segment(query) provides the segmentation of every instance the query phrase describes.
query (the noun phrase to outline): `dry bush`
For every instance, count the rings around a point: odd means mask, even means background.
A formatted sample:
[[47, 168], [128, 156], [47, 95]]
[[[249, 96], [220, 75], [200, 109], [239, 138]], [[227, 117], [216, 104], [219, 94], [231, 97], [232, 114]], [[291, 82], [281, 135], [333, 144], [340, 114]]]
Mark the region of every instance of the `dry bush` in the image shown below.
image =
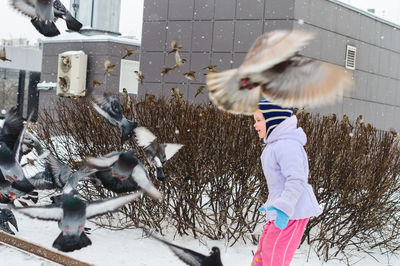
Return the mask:
[[323, 213], [318, 217], [311, 219], [306, 229], [303, 241], [307, 238], [309, 244], [314, 243], [318, 254], [326, 260], [334, 257], [341, 252], [346, 255], [345, 249], [352, 249], [368, 251], [369, 249], [379, 246], [383, 251], [392, 252], [399, 249], [400, 243], [399, 209], [400, 205], [400, 149], [395, 134], [375, 129], [371, 125], [360, 122], [351, 123], [346, 116], [340, 121], [333, 115], [329, 117], [300, 113], [299, 118], [299, 123], [304, 129], [308, 137], [306, 148], [310, 161], [310, 182], [313, 186], [319, 202], [323, 208]]
[[[113, 215], [96, 222], [109, 228], [122, 229], [140, 224], [162, 232], [171, 226], [179, 234], [189, 234], [199, 238], [204, 236], [213, 239], [224, 239], [231, 245], [240, 240], [257, 242], [258, 238], [251, 234], [257, 226], [264, 224], [264, 216], [256, 210], [268, 197], [259, 157], [263, 147], [254, 130], [252, 117], [236, 116], [221, 111], [210, 105], [191, 105], [177, 95], [168, 100], [150, 95], [137, 101], [125, 95], [121, 100], [123, 110], [128, 119], [137, 119], [139, 125], [147, 127], [163, 142], [181, 143], [185, 145], [165, 166], [167, 181], [162, 183], [151, 175], [152, 180], [165, 196], [161, 203], [145, 197], [121, 209], [117, 221]], [[371, 126], [360, 123], [351, 123], [345, 118], [340, 121], [333, 117], [322, 117], [304, 112], [298, 113], [299, 123], [308, 136], [307, 150], [310, 166], [310, 182], [323, 209], [323, 214], [310, 220], [303, 239], [314, 246], [320, 256], [327, 260], [341, 252], [345, 254], [352, 247], [363, 249], [379, 246], [387, 251], [398, 251], [400, 227], [398, 221], [400, 157], [398, 144], [393, 134], [377, 130]], [[85, 99], [59, 99], [55, 105], [55, 114], [50, 114], [46, 110], [40, 114], [39, 122], [40, 126], [39, 134], [53, 153], [57, 153], [59, 149], [51, 141], [51, 136], [68, 136], [63, 147], [67, 151], [57, 157], [75, 167], [87, 156], [97, 156], [116, 150], [127, 150], [132, 147], [138, 150], [139, 159], [144, 162], [143, 151], [137, 147], [133, 139], [124, 145], [120, 144], [120, 131], [111, 126], [91, 108]], [[87, 198], [109, 197], [115, 194], [87, 183], [80, 192]]]

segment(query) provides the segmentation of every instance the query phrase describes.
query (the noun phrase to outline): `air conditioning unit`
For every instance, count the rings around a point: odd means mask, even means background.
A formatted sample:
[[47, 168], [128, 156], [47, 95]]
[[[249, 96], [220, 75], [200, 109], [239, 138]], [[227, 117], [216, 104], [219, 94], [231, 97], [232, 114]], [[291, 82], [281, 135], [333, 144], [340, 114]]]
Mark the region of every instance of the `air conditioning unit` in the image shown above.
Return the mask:
[[71, 96], [85, 96], [86, 90], [86, 84], [87, 62], [87, 55], [82, 51], [69, 51], [59, 54], [58, 59], [57, 86], [57, 95], [62, 96], [70, 97]]

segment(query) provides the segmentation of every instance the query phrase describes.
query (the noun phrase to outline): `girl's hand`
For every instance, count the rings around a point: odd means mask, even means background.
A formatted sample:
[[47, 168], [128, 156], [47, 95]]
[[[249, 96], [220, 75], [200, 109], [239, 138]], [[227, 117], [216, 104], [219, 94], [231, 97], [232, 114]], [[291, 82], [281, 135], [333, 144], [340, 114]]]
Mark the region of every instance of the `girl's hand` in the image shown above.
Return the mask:
[[287, 228], [286, 227], [288, 223], [289, 219], [288, 215], [287, 215], [282, 211], [272, 206], [268, 206], [267, 209], [269, 211], [275, 210], [277, 212], [275, 222], [275, 226], [281, 229]]

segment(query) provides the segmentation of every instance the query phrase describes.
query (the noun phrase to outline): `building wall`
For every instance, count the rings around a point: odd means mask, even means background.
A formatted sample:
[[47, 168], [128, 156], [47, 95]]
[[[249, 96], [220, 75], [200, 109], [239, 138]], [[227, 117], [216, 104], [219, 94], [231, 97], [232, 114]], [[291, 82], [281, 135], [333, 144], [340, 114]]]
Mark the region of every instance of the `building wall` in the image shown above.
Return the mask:
[[[333, 113], [340, 115], [347, 114], [353, 119], [362, 114], [365, 120], [382, 129], [394, 128], [400, 131], [400, 117], [395, 114], [400, 114], [400, 27], [377, 18], [369, 14], [333, 0], [211, 0], [144, 0], [141, 69], [146, 80], [139, 93], [149, 92], [166, 95], [170, 95], [171, 88], [179, 87], [189, 102], [208, 102], [207, 91], [194, 98], [199, 86], [205, 85], [204, 67], [211, 64], [218, 65], [217, 70], [231, 69], [240, 65], [254, 40], [262, 33], [277, 29], [307, 29], [317, 33], [316, 38], [301, 52], [304, 56], [344, 66], [346, 45], [350, 44], [357, 47], [356, 69], [354, 73], [356, 88], [345, 96], [342, 102], [322, 108], [309, 110], [326, 114]], [[182, 47], [181, 57], [188, 60], [181, 68], [174, 70], [163, 76], [160, 73], [163, 68], [174, 64], [174, 53], [169, 53], [171, 40], [177, 40]], [[189, 71], [197, 71], [197, 81], [189, 81], [182, 74]]]
[[[68, 51], [82, 51], [88, 55], [87, 72], [86, 82], [87, 90], [93, 90], [93, 93], [98, 94], [108, 91], [116, 94], [119, 90], [120, 68], [120, 60], [125, 54], [124, 47], [131, 49], [140, 49], [139, 44], [130, 40], [126, 41], [115, 37], [106, 37], [104, 39], [93, 37], [83, 39], [75, 39], [50, 41], [46, 41], [43, 45], [43, 56], [42, 65], [41, 82], [57, 82], [58, 54]], [[56, 89], [49, 90], [40, 90], [39, 107], [41, 109], [46, 108], [50, 110], [53, 108], [53, 103], [59, 96], [56, 95]], [[105, 71], [104, 62], [107, 60], [116, 65], [115, 69], [105, 75]], [[135, 53], [124, 59], [139, 61], [140, 53]], [[103, 83], [100, 87], [93, 88], [93, 81], [95, 79]]]

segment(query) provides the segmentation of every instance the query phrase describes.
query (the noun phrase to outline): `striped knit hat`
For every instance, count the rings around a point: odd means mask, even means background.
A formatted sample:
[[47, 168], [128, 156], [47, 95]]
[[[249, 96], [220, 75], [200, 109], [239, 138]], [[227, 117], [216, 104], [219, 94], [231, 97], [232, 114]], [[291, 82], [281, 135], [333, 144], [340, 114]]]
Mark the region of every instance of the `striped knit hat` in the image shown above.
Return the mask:
[[267, 100], [261, 100], [259, 103], [259, 109], [262, 113], [266, 121], [266, 136], [268, 137], [274, 128], [283, 121], [287, 118], [291, 117], [291, 116], [293, 112], [293, 108], [284, 108], [278, 105], [272, 103]]

